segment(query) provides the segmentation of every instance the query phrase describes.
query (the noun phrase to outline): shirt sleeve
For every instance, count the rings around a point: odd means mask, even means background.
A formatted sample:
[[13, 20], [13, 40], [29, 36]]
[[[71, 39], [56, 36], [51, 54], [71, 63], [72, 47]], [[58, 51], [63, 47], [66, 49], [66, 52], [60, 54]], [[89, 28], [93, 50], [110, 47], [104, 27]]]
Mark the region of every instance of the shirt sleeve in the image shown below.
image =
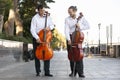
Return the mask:
[[80, 27], [80, 31], [83, 30], [88, 30], [90, 27], [88, 22], [84, 17], [79, 21]]
[[70, 31], [68, 21], [69, 20], [65, 19], [65, 35], [67, 40], [69, 41], [70, 40], [70, 36], [69, 31]]
[[54, 29], [54, 25], [52, 21], [52, 18], [50, 17], [48, 17], [49, 25], [49, 27], [52, 31]]
[[39, 39], [39, 35], [38, 37], [36, 30], [37, 25], [36, 27], [36, 22], [35, 17], [33, 17], [31, 23], [30, 31], [32, 35], [35, 39]]

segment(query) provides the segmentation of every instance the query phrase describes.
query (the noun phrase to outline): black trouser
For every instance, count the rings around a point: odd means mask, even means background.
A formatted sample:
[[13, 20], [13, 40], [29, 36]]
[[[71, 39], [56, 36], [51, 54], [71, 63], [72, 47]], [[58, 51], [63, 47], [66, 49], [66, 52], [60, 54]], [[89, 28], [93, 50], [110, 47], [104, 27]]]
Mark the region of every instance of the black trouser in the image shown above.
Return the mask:
[[[36, 58], [35, 51], [36, 53], [36, 49], [39, 44], [37, 43], [35, 38], [33, 38], [33, 51], [35, 58], [35, 65], [36, 73], [39, 74], [37, 73], [41, 72], [40, 67], [41, 67], [40, 62], [40, 60]], [[50, 60], [46, 60], [45, 62], [44, 60], [44, 68], [45, 74], [49, 74], [50, 72], [49, 67], [50, 69]]]
[[[80, 74], [78, 75], [83, 74], [83, 61], [82, 60], [80, 61], [75, 62], [71, 61], [70, 62], [70, 66], [72, 74], [74, 71], [75, 75], [76, 73]], [[75, 73], [74, 70], [74, 65], [75, 67]]]
[[[72, 74], [73, 72], [75, 73], [78, 73], [79, 75], [84, 73], [83, 70], [83, 66], [84, 68], [83, 64], [83, 60], [82, 60], [75, 62], [70, 60], [70, 66]], [[68, 45], [68, 40], [67, 42], [67, 51], [70, 50], [70, 45]], [[74, 72], [74, 67], [75, 67], [75, 72]], [[74, 65], [75, 65], [75, 66], [74, 66]]]

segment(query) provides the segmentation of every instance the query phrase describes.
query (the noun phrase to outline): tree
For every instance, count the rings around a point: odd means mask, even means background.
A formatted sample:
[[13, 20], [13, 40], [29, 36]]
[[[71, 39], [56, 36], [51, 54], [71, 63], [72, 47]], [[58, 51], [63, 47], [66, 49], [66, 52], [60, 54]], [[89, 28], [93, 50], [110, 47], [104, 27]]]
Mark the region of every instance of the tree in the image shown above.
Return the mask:
[[0, 0], [0, 7], [3, 6], [4, 6], [5, 11], [4, 18], [5, 24], [4, 22], [4, 27], [3, 29], [6, 34], [6, 35], [15, 36], [13, 35], [22, 36], [27, 38], [31, 38], [30, 30], [30, 26], [31, 20], [33, 16], [35, 13], [36, 6], [39, 4], [41, 4], [48, 8], [49, 8], [47, 5], [47, 3], [55, 2], [52, 0]]
[[47, 3], [55, 2], [52, 0], [22, 0], [19, 5], [19, 10], [21, 18], [23, 21], [23, 36], [26, 37], [31, 37], [30, 30], [30, 25], [32, 17], [34, 16], [36, 12], [35, 11], [38, 4], [41, 4], [48, 8]]
[[14, 6], [15, 18], [16, 30], [16, 35], [19, 36], [23, 36], [23, 25], [19, 12], [19, 7], [18, 9], [19, 5], [17, 5], [21, 2], [18, 0], [14, 0]]
[[66, 40], [64, 36], [60, 33], [59, 32], [56, 27], [52, 32], [53, 34], [53, 36], [51, 44], [53, 49], [60, 49], [61, 45], [65, 50], [66, 46], [66, 41], [64, 40]]
[[5, 16], [4, 18], [4, 16], [6, 11], [11, 5], [11, 1], [9, 0], [0, 0], [0, 33], [2, 33], [3, 25]]
[[4, 25], [4, 29], [6, 34], [9, 35], [13, 36], [14, 34], [14, 29], [15, 31], [14, 27], [15, 25], [13, 24], [16, 24], [16, 35], [21, 36], [22, 36], [23, 29], [22, 22], [20, 18], [18, 10], [18, 6], [19, 0], [9, 0], [11, 1], [11, 5], [12, 5], [9, 10], [9, 15], [7, 20]]
[[9, 12], [8, 20], [6, 21], [4, 25], [4, 29], [6, 34], [9, 35], [13, 36], [14, 34], [14, 21], [15, 17], [14, 14], [15, 14], [13, 9], [10, 9]]

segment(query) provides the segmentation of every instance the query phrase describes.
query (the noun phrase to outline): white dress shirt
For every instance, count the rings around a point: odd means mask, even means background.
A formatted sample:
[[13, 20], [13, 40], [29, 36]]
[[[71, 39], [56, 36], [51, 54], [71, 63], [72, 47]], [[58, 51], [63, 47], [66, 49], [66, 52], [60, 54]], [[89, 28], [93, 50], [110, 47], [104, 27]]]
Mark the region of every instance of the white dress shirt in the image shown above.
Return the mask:
[[[69, 18], [68, 16], [65, 20], [65, 35], [67, 40], [70, 40], [70, 34], [72, 34], [75, 30], [76, 25], [77, 21], [76, 17], [74, 20], [73, 18], [69, 16]], [[80, 26], [80, 31], [89, 29], [90, 28], [88, 23], [84, 17], [82, 17], [78, 22], [78, 23]]]
[[[39, 39], [39, 38], [38, 34], [40, 30], [44, 29], [45, 25], [45, 17], [44, 16], [42, 17], [37, 13], [32, 19], [31, 24], [30, 31], [32, 35], [35, 39]], [[50, 17], [49, 15], [47, 18], [47, 26], [45, 27], [48, 27], [52, 30], [54, 27], [54, 25], [51, 18]]]

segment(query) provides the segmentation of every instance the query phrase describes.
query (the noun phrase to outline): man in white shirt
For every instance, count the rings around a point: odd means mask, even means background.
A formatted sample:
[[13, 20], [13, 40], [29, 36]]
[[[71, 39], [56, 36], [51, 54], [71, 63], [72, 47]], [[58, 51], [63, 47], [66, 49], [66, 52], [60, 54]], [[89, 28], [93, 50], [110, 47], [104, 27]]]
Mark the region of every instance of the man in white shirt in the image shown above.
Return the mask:
[[[33, 37], [33, 50], [35, 57], [35, 62], [36, 76], [40, 76], [40, 71], [41, 73], [40, 66], [40, 60], [36, 58], [35, 51], [36, 53], [36, 49], [39, 44], [40, 42], [41, 44], [41, 41], [38, 35], [39, 31], [43, 29], [44, 29], [45, 25], [45, 15], [44, 17], [45, 12], [45, 8], [41, 5], [39, 5], [38, 8], [38, 13], [32, 18], [31, 22], [31, 26], [30, 30]], [[44, 60], [44, 66], [45, 76], [53, 77], [51, 76], [54, 76], [50, 74], [50, 69], [49, 71], [50, 65], [50, 60], [46, 60], [45, 62]], [[52, 30], [54, 27], [54, 25], [49, 15], [47, 18], [47, 24], [46, 29], [48, 30]]]
[[[85, 30], [89, 29], [89, 25], [87, 21], [86, 21], [84, 17], [83, 17], [77, 22], [76, 14], [77, 10], [76, 6], [70, 6], [68, 10], [68, 12], [70, 16], [68, 16], [65, 20], [65, 34], [67, 42], [67, 50], [69, 55], [69, 51], [71, 48], [70, 47], [72, 40], [71, 42], [71, 38], [70, 35], [75, 31], [76, 25], [78, 27], [80, 32], [83, 30]], [[76, 76], [77, 72], [80, 78], [81, 77], [86, 77], [84, 76], [83, 65], [83, 60], [78, 61], [76, 62], [75, 71], [75, 75], [74, 72], [74, 61], [70, 60], [70, 62], [71, 74], [68, 76], [72, 77], [70, 76]]]

